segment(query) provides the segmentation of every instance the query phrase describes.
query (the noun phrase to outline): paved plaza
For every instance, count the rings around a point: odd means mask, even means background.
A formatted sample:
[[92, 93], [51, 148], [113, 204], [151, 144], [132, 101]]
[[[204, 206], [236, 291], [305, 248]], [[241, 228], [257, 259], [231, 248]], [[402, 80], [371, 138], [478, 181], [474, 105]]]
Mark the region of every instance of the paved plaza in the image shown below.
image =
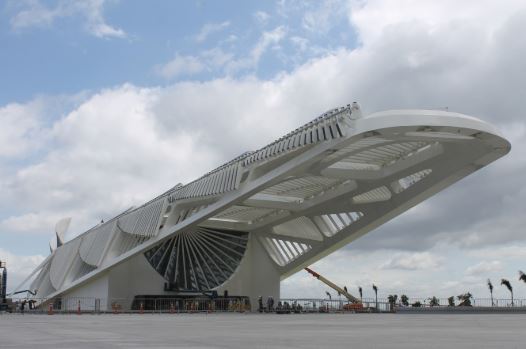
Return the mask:
[[0, 348], [213, 348], [392, 348], [524, 348], [526, 341], [526, 315], [522, 314], [363, 314], [311, 314], [289, 315], [245, 314], [192, 314], [162, 315], [156, 314], [80, 315], [34, 315], [6, 314], [0, 316]]

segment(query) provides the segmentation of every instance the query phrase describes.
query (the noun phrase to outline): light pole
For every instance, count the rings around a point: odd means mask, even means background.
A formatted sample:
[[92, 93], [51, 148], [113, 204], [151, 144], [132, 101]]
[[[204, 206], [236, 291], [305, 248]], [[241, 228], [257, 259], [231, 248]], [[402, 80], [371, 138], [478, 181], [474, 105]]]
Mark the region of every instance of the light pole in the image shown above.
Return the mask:
[[4, 262], [0, 261], [0, 270], [2, 273], [0, 281], [0, 297], [1, 303], [6, 303], [7, 289], [7, 275], [6, 262]]

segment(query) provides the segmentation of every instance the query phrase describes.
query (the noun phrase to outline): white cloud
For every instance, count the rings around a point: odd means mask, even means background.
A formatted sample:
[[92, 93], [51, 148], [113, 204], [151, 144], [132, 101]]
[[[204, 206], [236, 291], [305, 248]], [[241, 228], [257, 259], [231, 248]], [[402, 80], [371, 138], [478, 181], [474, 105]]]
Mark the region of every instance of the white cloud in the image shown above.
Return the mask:
[[428, 252], [420, 252], [416, 253], [399, 253], [390, 258], [385, 262], [381, 264], [380, 269], [391, 269], [414, 270], [420, 270], [435, 269], [441, 266], [442, 262], [440, 257], [432, 254]]
[[121, 29], [107, 24], [103, 15], [103, 10], [106, 0], [88, 0], [82, 1], [62, 0], [53, 8], [46, 7], [38, 0], [24, 2], [22, 9], [11, 18], [11, 25], [14, 30], [21, 30], [33, 27], [42, 27], [51, 26], [57, 19], [75, 16], [79, 16], [84, 17], [86, 30], [91, 34], [100, 38], [124, 38], [128, 35]]
[[114, 27], [106, 23], [103, 16], [103, 8], [105, 4], [105, 0], [88, 0], [90, 1], [77, 2], [74, 4], [78, 7], [78, 11], [86, 16], [86, 24], [88, 32], [100, 38], [108, 38], [112, 37], [119, 38], [125, 38], [127, 35], [122, 29]]
[[274, 30], [263, 33], [260, 39], [251, 52], [251, 55], [254, 61], [257, 63], [266, 50], [272, 45], [279, 43], [286, 35], [286, 29], [282, 26], [278, 26]]
[[43, 261], [45, 257], [41, 255], [26, 256], [22, 255], [16, 255], [3, 248], [0, 247], [0, 259], [2, 262], [6, 262], [6, 266], [8, 271], [8, 278], [7, 291], [10, 292], [16, 287]]
[[503, 266], [501, 262], [497, 260], [492, 260], [494, 261], [482, 261], [474, 265], [467, 268], [465, 273], [467, 274], [465, 275], [480, 275], [484, 276], [484, 274], [486, 274], [503, 270]]
[[200, 56], [202, 60], [206, 63], [209, 70], [213, 69], [217, 69], [222, 67], [230, 61], [232, 60], [234, 54], [224, 51], [220, 48], [214, 48], [209, 50], [203, 51]]
[[309, 40], [305, 38], [297, 36], [294, 36], [290, 38], [290, 41], [302, 52], [306, 50], [308, 48]]
[[304, 12], [302, 20], [302, 27], [308, 31], [319, 34], [323, 34], [328, 32], [341, 18], [347, 12], [348, 2], [340, 0], [328, 0], [322, 2], [316, 3], [316, 6]]
[[33, 213], [29, 213], [17, 216], [13, 216], [6, 218], [0, 222], [0, 226], [3, 230], [18, 233], [29, 233], [40, 232], [51, 236], [54, 230], [50, 229], [57, 221], [63, 217], [56, 216], [56, 212], [44, 212]]
[[526, 245], [519, 243], [515, 243], [511, 245], [509, 244], [498, 246], [493, 246], [471, 250], [468, 252], [468, 256], [481, 259], [484, 258], [498, 259], [499, 260], [508, 259], [517, 261], [521, 261], [526, 259]]
[[156, 67], [156, 73], [160, 76], [166, 79], [170, 79], [175, 78], [181, 76], [190, 76], [202, 72], [205, 68], [204, 64], [199, 57], [191, 56], [184, 56], [177, 54], [174, 59], [165, 64]]
[[357, 28], [364, 44], [376, 43], [384, 36], [389, 35], [389, 31], [399, 28], [419, 28], [429, 34], [437, 33], [443, 35], [444, 31], [453, 32], [457, 30], [465, 31], [469, 27], [480, 30], [484, 33], [491, 33], [498, 29], [518, 11], [525, 9], [526, 4], [519, 0], [509, 0], [502, 3], [489, 0], [468, 0], [460, 2], [453, 0], [447, 0], [438, 2], [431, 0], [404, 0], [395, 2], [378, 0], [363, 1], [359, 0], [351, 0], [349, 14], [351, 23]]
[[218, 47], [203, 51], [197, 56], [185, 56], [177, 54], [174, 59], [164, 64], [156, 66], [154, 69], [156, 74], [161, 77], [168, 80], [180, 77], [189, 77], [204, 72], [210, 72], [219, 71], [232, 60], [234, 54], [225, 51]]
[[203, 26], [198, 34], [195, 36], [195, 40], [200, 43], [205, 41], [211, 34], [222, 31], [230, 26], [230, 22], [228, 21], [223, 21], [225, 22], [217, 23], [208, 23], [204, 25]]
[[258, 23], [262, 24], [260, 25], [265, 25], [267, 24], [270, 17], [270, 16], [267, 12], [263, 11], [258, 11], [254, 13], [254, 17]]
[[256, 44], [252, 48], [247, 56], [235, 59], [233, 53], [225, 51], [219, 47], [203, 51], [198, 55], [194, 56], [190, 55], [181, 55], [177, 54], [174, 59], [164, 64], [154, 67], [156, 74], [168, 80], [183, 76], [188, 77], [205, 71], [210, 72], [219, 72], [223, 70], [228, 74], [233, 74], [245, 71], [251, 72], [257, 68], [262, 57], [269, 48], [278, 48], [278, 44], [283, 40], [286, 34], [286, 30], [282, 25], [272, 30], [263, 32]]
[[20, 157], [32, 150], [34, 151], [40, 137], [41, 123], [40, 117], [42, 110], [42, 105], [40, 101], [34, 101], [24, 105], [16, 103], [9, 104], [0, 108], [0, 125], [3, 125], [0, 129], [0, 159], [17, 156]]
[[[467, 286], [484, 293], [484, 280], [473, 276], [464, 280], [467, 265], [463, 265], [454, 281], [455, 268], [451, 265], [447, 275], [436, 269], [444, 262], [435, 252], [420, 252], [442, 243], [469, 250], [490, 246], [489, 252], [472, 258], [500, 260], [507, 271], [523, 262], [518, 258], [505, 260], [488, 253], [500, 245], [523, 240], [525, 193], [521, 174], [526, 172], [523, 109], [526, 49], [526, 42], [517, 40], [517, 34], [526, 30], [526, 15], [523, 2], [510, 2], [500, 10], [490, 3], [474, 8], [460, 3], [454, 10], [435, 2], [404, 2], [400, 9], [395, 2], [371, 2], [354, 5], [349, 17], [363, 44], [355, 50], [341, 49], [300, 65], [294, 71], [281, 74], [269, 80], [227, 78], [201, 82], [180, 82], [164, 88], [142, 88], [130, 85], [117, 86], [94, 94], [57, 122], [43, 129], [30, 123], [18, 133], [24, 140], [26, 132], [48, 133], [54, 146], [33, 162], [20, 164], [16, 172], [3, 180], [1, 201], [22, 211], [4, 220], [13, 232], [52, 223], [45, 221], [23, 227], [24, 218], [38, 220], [52, 212], [58, 217], [74, 213], [75, 232], [132, 205], [148, 199], [179, 182], [186, 182], [246, 150], [257, 148], [328, 109], [358, 99], [366, 113], [387, 108], [448, 106], [453, 110], [482, 117], [502, 128], [514, 143], [511, 154], [459, 183], [420, 206], [353, 243], [354, 253], [338, 252], [315, 265], [340, 284], [368, 286], [374, 281], [385, 292], [411, 291], [413, 295], [430, 295], [439, 289], [444, 295], [464, 291]], [[263, 54], [286, 38], [287, 31], [283, 26], [263, 34], [248, 56], [235, 62], [238, 69], [255, 69]], [[216, 50], [209, 59], [227, 67], [230, 59]], [[284, 283], [289, 295], [304, 293], [292, 280]], [[520, 250], [506, 247], [498, 251], [501, 255], [511, 251], [519, 256]], [[298, 285], [316, 284], [300, 275]], [[208, 69], [205, 57], [196, 56], [203, 66], [195, 69]], [[426, 279], [428, 268], [441, 276]], [[5, 107], [11, 121], [16, 110]], [[177, 66], [171, 74], [181, 74], [183, 68]], [[416, 253], [395, 251], [415, 249]], [[11, 156], [22, 154], [10, 149]], [[33, 149], [22, 142], [23, 149]], [[52, 226], [39, 229], [52, 231]]]
[[235, 60], [231, 62], [227, 65], [227, 71], [233, 73], [244, 70], [257, 68], [261, 58], [269, 48], [279, 44], [286, 36], [286, 30], [284, 26], [279, 26], [274, 29], [270, 31], [263, 32], [258, 41], [251, 50], [248, 56]]
[[27, 7], [17, 13], [11, 19], [11, 24], [14, 29], [21, 29], [35, 26], [39, 27], [52, 25], [56, 18], [63, 16], [63, 9], [60, 5], [53, 9], [50, 9], [44, 6], [38, 1], [32, 1], [30, 2], [26, 2]]

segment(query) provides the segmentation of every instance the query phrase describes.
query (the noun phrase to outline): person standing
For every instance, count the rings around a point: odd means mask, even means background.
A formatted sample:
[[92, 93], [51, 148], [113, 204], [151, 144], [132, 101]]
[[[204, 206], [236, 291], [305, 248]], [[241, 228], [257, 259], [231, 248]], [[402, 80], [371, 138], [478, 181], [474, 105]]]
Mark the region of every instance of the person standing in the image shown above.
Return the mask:
[[258, 310], [261, 314], [263, 311], [263, 301], [262, 296], [259, 296], [258, 299], [258, 306], [259, 308]]

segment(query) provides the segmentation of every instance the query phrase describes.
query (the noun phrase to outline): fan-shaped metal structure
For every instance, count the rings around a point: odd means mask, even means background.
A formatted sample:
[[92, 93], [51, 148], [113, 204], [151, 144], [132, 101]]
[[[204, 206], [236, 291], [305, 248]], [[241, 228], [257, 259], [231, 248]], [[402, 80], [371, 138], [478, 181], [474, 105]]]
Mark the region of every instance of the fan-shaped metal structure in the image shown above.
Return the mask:
[[213, 229], [199, 228], [194, 230], [181, 232], [173, 237], [145, 252], [145, 256], [158, 273], [168, 282], [171, 290], [188, 291], [200, 291], [211, 290], [224, 283], [235, 271], [239, 265], [246, 251], [248, 239], [248, 233], [244, 232], [224, 231]]

